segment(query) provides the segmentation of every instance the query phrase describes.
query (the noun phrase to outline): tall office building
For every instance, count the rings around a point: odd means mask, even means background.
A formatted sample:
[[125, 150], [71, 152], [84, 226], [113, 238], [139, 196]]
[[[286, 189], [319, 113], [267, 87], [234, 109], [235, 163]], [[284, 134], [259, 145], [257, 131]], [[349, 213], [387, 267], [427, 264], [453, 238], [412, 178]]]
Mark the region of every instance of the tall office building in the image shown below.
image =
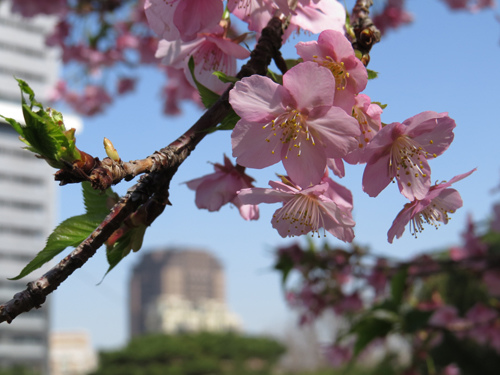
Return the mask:
[[223, 270], [219, 261], [206, 251], [195, 249], [164, 249], [164, 250], [149, 252], [144, 254], [139, 264], [134, 268], [130, 284], [130, 326], [132, 336], [153, 332], [174, 333], [184, 331], [209, 331], [240, 330], [240, 320], [228, 310], [225, 301], [225, 287]]
[[[34, 273], [20, 281], [11, 281], [6, 279], [16, 276], [22, 269], [45, 245], [46, 238], [51, 232], [55, 223], [55, 188], [57, 184], [53, 180], [54, 170], [43, 161], [34, 157], [32, 153], [22, 149], [23, 144], [18, 140], [18, 134], [0, 118], [0, 303], [8, 302], [14, 294], [26, 288], [26, 283], [42, 275], [42, 271]], [[44, 44], [45, 35], [50, 32], [55, 20], [45, 17], [27, 20], [10, 13], [10, 1], [0, 1], [0, 115], [13, 118], [22, 123], [23, 119], [20, 104], [20, 91], [14, 76], [26, 80], [34, 90], [38, 100], [43, 102], [49, 89], [55, 83], [58, 68], [57, 51], [48, 49]], [[48, 374], [48, 349], [49, 309], [46, 302], [43, 307], [21, 315], [10, 324], [0, 323], [0, 368], [16, 365], [26, 366], [41, 374]], [[78, 118], [65, 116], [66, 123], [71, 123], [70, 127], [81, 125]]]

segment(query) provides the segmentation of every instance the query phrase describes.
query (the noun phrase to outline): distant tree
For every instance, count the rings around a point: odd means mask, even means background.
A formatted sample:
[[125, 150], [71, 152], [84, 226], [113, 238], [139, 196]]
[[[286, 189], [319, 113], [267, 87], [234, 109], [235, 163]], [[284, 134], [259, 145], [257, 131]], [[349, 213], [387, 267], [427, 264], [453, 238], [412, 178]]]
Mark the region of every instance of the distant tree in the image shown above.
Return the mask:
[[91, 375], [158, 375], [162, 374], [177, 375], [231, 374], [250, 375], [262, 375], [271, 374], [276, 363], [285, 350], [284, 346], [275, 340], [270, 338], [241, 336], [234, 333], [188, 333], [179, 335], [149, 335], [133, 338], [124, 349], [100, 353], [100, 362], [99, 369]]

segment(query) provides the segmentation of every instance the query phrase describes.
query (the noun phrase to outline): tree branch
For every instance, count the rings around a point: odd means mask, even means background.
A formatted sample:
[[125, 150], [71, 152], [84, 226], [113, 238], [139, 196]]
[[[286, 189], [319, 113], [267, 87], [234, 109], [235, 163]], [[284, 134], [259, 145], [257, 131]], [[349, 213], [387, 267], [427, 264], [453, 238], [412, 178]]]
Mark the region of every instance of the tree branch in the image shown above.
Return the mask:
[[[213, 128], [224, 119], [231, 109], [228, 99], [232, 85], [221, 96], [216, 103], [205, 112], [195, 124], [174, 142], [140, 162], [130, 162], [128, 167], [122, 167], [107, 157], [103, 162], [85, 153], [87, 163], [79, 163], [89, 166], [86, 170], [78, 165], [72, 165], [59, 174], [68, 180], [60, 180], [63, 184], [81, 181], [91, 181], [94, 187], [104, 189], [124, 178], [129, 179], [140, 173], [146, 173], [141, 178], [113, 208], [101, 224], [72, 252], [36, 281], [28, 283], [25, 290], [14, 295], [13, 299], [0, 306], [0, 322], [6, 321], [9, 323], [20, 314], [39, 307], [45, 300], [47, 295], [53, 291], [77, 269], [83, 266], [128, 217], [142, 207], [146, 211], [147, 217], [146, 221], [149, 226], [163, 211], [165, 205], [169, 204], [169, 184], [177, 169], [195, 148], [198, 143], [208, 134], [207, 130]], [[283, 20], [275, 16], [262, 31], [262, 35], [248, 61], [240, 70], [238, 79], [255, 74], [265, 75], [272, 58], [278, 54], [282, 44]]]
[[373, 22], [369, 16], [369, 12], [370, 8], [373, 4], [373, 0], [357, 0], [352, 12], [350, 19], [352, 28], [354, 32], [355, 39], [351, 41], [354, 49], [359, 51], [362, 55], [361, 60], [366, 67], [370, 60], [369, 53], [373, 45], [379, 42], [381, 38], [381, 34], [377, 27], [373, 23]]

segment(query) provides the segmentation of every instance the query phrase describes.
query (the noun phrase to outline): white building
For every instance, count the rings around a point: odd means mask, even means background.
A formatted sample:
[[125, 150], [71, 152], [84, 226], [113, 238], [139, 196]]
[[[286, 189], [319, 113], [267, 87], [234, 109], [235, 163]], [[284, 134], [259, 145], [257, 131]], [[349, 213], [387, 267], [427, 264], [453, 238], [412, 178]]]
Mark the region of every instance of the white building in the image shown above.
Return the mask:
[[150, 304], [147, 310], [146, 326], [147, 332], [161, 332], [171, 334], [183, 332], [194, 332], [205, 331], [209, 332], [240, 331], [242, 325], [240, 319], [233, 313], [229, 311], [225, 303], [212, 299], [207, 299], [194, 302], [177, 295], [161, 295], [154, 303]]
[[[18, 275], [23, 268], [45, 245], [46, 239], [55, 226], [55, 189], [57, 184], [53, 179], [54, 170], [30, 152], [24, 150], [16, 132], [0, 118], [0, 303], [8, 302], [15, 293], [25, 289], [28, 282], [42, 275], [42, 271], [36, 272], [20, 281], [6, 280]], [[20, 91], [14, 77], [25, 79], [34, 90], [39, 101], [43, 102], [49, 89], [54, 85], [57, 76], [58, 64], [56, 51], [48, 49], [44, 44], [45, 35], [50, 32], [54, 24], [54, 20], [47, 17], [32, 19], [24, 19], [10, 13], [10, 1], [0, 1], [0, 114], [23, 123], [20, 101]], [[42, 308], [23, 314], [15, 319], [10, 325], [5, 323], [0, 324], [0, 368], [15, 365], [21, 365], [32, 369], [41, 374], [48, 374], [48, 355], [49, 309], [47, 301]], [[78, 126], [80, 122], [78, 118], [65, 116], [66, 121]]]
[[50, 335], [50, 375], [85, 375], [97, 369], [98, 363], [97, 353], [92, 347], [89, 335], [85, 332], [55, 332]]

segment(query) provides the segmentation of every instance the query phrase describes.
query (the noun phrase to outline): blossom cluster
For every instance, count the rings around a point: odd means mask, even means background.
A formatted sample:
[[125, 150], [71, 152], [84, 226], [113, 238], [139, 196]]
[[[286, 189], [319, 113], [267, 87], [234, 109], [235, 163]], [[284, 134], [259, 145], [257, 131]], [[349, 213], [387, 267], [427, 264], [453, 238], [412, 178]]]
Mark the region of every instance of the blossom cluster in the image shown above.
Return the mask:
[[[52, 96], [54, 100], [64, 100], [76, 111], [86, 116], [92, 116], [105, 110], [120, 96], [133, 90], [139, 77], [133, 69], [144, 64], [156, 67], [165, 74], [167, 80], [161, 93], [164, 101], [164, 113], [177, 114], [181, 112], [180, 101], [187, 100], [201, 104], [190, 74], [178, 60], [168, 67], [158, 63], [155, 54], [162, 55], [168, 47], [166, 41], [178, 41], [173, 47], [185, 50], [199, 62], [207, 53], [206, 49], [217, 50], [209, 44], [214, 43], [222, 50], [221, 54], [226, 61], [220, 63], [217, 56], [210, 56], [203, 66], [198, 66], [197, 76], [202, 76], [220, 89], [224, 85], [205, 72], [210, 65], [231, 71], [234, 57], [239, 58], [244, 51], [230, 44], [239, 43], [250, 35], [258, 35], [273, 15], [290, 16], [290, 24], [285, 33], [285, 40], [293, 33], [302, 31], [318, 33], [326, 29], [342, 31], [345, 20], [345, 12], [340, 1], [312, 0], [289, 1], [285, 0], [192, 0], [188, 1], [172, 0], [161, 1], [153, 0], [147, 2], [148, 18], [144, 10], [145, 0], [118, 1], [114, 0], [98, 1], [78, 0], [74, 1], [58, 0], [17, 0], [11, 2], [11, 11], [29, 19], [41, 14], [53, 16], [56, 21], [53, 32], [46, 36], [46, 44], [62, 50], [62, 62], [68, 69], [64, 79], [70, 83], [71, 89], [61, 81], [54, 89]], [[382, 31], [409, 23], [413, 19], [405, 8], [405, 0], [389, 0], [380, 8], [373, 9], [373, 22]], [[474, 11], [495, 6], [493, 0], [442, 0], [452, 9]], [[228, 14], [244, 22], [249, 32], [238, 33], [228, 18]], [[164, 39], [162, 52], [157, 52], [159, 39]], [[152, 33], [149, 23], [158, 34]]]
[[[395, 334], [399, 336], [399, 347], [405, 347], [413, 360], [408, 363], [401, 362], [392, 364], [402, 374], [416, 374], [426, 373], [422, 366], [438, 357], [436, 374], [459, 374], [461, 366], [468, 367], [475, 359], [474, 354], [464, 362], [461, 357], [465, 350], [473, 352], [481, 350], [483, 361], [487, 358], [497, 358], [500, 354], [500, 313], [498, 307], [500, 292], [500, 273], [498, 251], [500, 241], [498, 205], [494, 205], [494, 218], [484, 233], [479, 235], [475, 223], [468, 221], [461, 246], [440, 251], [436, 254], [423, 254], [404, 262], [378, 257], [354, 245], [351, 249], [333, 248], [326, 244], [320, 251], [312, 246], [305, 248], [295, 244], [278, 249], [274, 268], [281, 273], [285, 282], [292, 278], [295, 283], [292, 288], [287, 284], [286, 293], [288, 304], [300, 313], [300, 324], [309, 324], [329, 312], [341, 317], [344, 322], [333, 343], [325, 346], [325, 356], [332, 366], [338, 367], [360, 355], [369, 353], [371, 349], [382, 346]], [[443, 363], [443, 349], [447, 354]]]
[[[452, 142], [455, 123], [446, 113], [424, 112], [401, 123], [393, 123], [382, 127], [381, 116], [382, 108], [363, 93], [368, 81], [367, 70], [357, 57], [343, 29], [345, 11], [338, 2], [300, 0], [293, 12], [287, 1], [228, 1], [226, 10], [248, 24], [249, 30], [259, 33], [272, 16], [279, 12], [292, 15], [289, 31], [299, 28], [320, 33], [317, 41], [297, 43], [296, 50], [302, 61], [285, 73], [280, 83], [263, 76], [251, 76], [236, 83], [230, 94], [230, 104], [240, 118], [231, 134], [233, 153], [238, 166], [261, 169], [281, 162], [287, 173], [280, 182], [270, 182], [272, 189], [246, 187], [235, 191], [235, 184], [224, 185], [232, 190], [217, 194], [233, 196], [237, 194], [243, 205], [283, 202], [283, 207], [275, 213], [271, 223], [283, 237], [319, 232], [321, 228], [348, 243], [354, 239], [353, 200], [349, 191], [328, 177], [328, 168], [338, 177], [345, 176], [344, 161], [353, 164], [366, 164], [362, 189], [373, 198], [395, 179], [400, 191], [410, 201], [396, 218], [388, 234], [389, 243], [401, 235], [409, 222], [414, 234], [421, 232], [424, 221], [433, 225], [448, 222], [448, 216], [463, 204], [457, 191], [448, 188], [459, 176], [447, 184], [431, 185], [429, 160], [441, 155]], [[211, 72], [220, 71], [230, 76], [236, 74], [236, 59], [248, 58], [248, 52], [239, 44], [244, 38], [240, 36], [230, 37], [231, 23], [220, 0], [198, 1], [191, 3], [188, 10], [185, 2], [174, 1], [145, 0], [145, 9], [149, 24], [161, 39], [156, 54], [169, 69], [184, 72], [185, 78], [194, 86], [194, 80], [220, 94], [229, 84], [219, 80]], [[187, 184], [197, 191], [196, 206], [216, 210], [230, 199], [213, 206], [210, 195], [203, 192], [201, 179]], [[194, 76], [190, 71], [187, 62], [192, 57], [195, 63]], [[217, 180], [216, 175], [227, 172], [216, 170], [215, 175], [204, 176], [208, 180]], [[187, 16], [194, 8], [196, 17]]]

